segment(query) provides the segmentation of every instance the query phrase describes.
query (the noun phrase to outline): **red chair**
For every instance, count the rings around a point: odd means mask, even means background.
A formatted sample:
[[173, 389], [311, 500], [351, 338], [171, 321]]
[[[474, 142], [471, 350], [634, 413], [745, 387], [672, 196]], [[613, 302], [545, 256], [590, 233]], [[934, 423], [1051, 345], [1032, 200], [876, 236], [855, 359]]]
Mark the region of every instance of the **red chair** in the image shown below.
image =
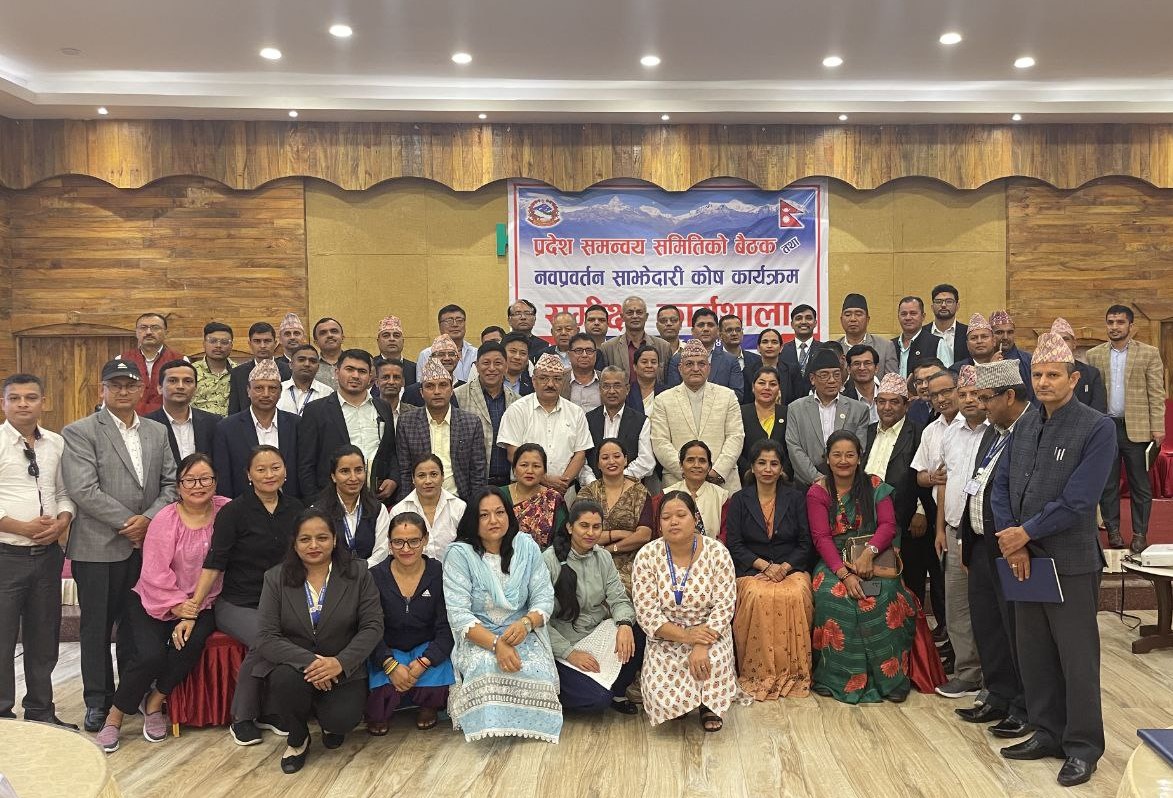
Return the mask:
[[241, 663], [247, 652], [247, 647], [228, 635], [217, 631], [209, 637], [198, 663], [188, 677], [175, 687], [168, 698], [168, 708], [173, 736], [179, 736], [179, 725], [199, 727], [228, 725], [232, 722], [231, 703]]
[[1154, 498], [1173, 498], [1173, 436], [1168, 434], [1173, 428], [1173, 399], [1167, 399], [1165, 409], [1165, 428], [1167, 435], [1163, 442], [1150, 474], [1153, 490]]

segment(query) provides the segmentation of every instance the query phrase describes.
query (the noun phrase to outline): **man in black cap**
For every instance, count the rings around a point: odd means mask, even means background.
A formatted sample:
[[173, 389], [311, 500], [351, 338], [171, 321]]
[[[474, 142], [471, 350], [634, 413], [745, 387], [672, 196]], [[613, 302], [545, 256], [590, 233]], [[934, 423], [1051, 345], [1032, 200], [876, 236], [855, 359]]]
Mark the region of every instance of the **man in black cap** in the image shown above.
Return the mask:
[[825, 460], [826, 439], [836, 430], [847, 429], [854, 433], [863, 445], [867, 439], [867, 431], [870, 421], [870, 410], [865, 404], [841, 394], [842, 371], [836, 345], [817, 347], [809, 362], [807, 371], [814, 393], [792, 402], [787, 409], [786, 445], [794, 467], [794, 480], [804, 488], [820, 477], [818, 468]]
[[882, 380], [885, 374], [899, 371], [900, 362], [894, 346], [890, 340], [870, 334], [867, 330], [870, 319], [867, 300], [862, 294], [850, 293], [845, 296], [842, 306], [840, 319], [845, 335], [839, 339], [846, 352], [858, 345], [870, 346], [874, 349], [878, 357], [875, 376], [876, 380]]

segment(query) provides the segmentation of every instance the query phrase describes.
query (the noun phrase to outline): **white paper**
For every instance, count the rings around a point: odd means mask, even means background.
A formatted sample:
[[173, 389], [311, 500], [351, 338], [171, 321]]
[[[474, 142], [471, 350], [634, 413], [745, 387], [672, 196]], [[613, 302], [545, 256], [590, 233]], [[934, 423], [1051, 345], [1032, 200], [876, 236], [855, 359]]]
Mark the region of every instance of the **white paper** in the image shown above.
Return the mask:
[[600, 671], [596, 673], [584, 671], [563, 658], [556, 660], [564, 665], [585, 674], [609, 690], [617, 679], [622, 666], [615, 649], [617, 627], [612, 619], [608, 618], [602, 621], [591, 633], [574, 645], [573, 650], [591, 654], [599, 664]]

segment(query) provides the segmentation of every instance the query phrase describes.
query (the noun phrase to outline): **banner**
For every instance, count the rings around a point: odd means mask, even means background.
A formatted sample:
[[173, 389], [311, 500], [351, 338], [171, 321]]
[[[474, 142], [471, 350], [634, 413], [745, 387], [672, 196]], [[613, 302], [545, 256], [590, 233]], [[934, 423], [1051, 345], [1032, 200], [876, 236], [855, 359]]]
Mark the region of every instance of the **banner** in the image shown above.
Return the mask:
[[586, 308], [597, 303], [607, 307], [612, 335], [622, 331], [621, 303], [627, 296], [640, 296], [648, 304], [650, 333], [659, 306], [671, 303], [681, 309], [685, 338], [694, 310], [711, 308], [720, 317], [730, 313], [742, 318], [747, 347], [754, 347], [758, 331], [773, 327], [791, 338], [790, 313], [794, 306], [807, 303], [818, 310], [820, 338], [826, 339], [827, 280], [827, 184], [821, 180], [808, 180], [777, 192], [711, 183], [685, 192], [670, 192], [643, 185], [612, 185], [569, 194], [526, 181], [510, 181], [509, 229], [511, 254], [510, 301], [524, 298], [537, 305], [539, 320], [534, 333], [549, 334], [549, 323], [557, 313], [569, 312], [583, 325]]

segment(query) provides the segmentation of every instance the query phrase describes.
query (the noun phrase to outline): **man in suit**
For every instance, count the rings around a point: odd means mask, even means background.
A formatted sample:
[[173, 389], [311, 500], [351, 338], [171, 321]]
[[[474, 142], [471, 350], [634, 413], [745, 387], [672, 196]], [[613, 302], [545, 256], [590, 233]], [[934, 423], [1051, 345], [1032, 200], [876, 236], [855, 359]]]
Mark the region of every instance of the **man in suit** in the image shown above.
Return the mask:
[[502, 343], [506, 356], [506, 371], [503, 381], [504, 385], [520, 397], [528, 396], [534, 392], [534, 386], [529, 371], [531, 364], [528, 357], [529, 349], [525, 339], [520, 334], [512, 332], [503, 337]]
[[401, 366], [404, 384], [409, 385], [417, 382], [417, 363], [403, 357], [404, 339], [402, 324], [399, 318], [393, 315], [388, 315], [380, 321], [376, 338], [376, 342], [379, 354], [374, 357], [373, 364], [373, 372], [377, 375], [381, 364], [389, 360], [397, 360], [401, 362]]
[[[454, 304], [449, 304], [440, 308], [437, 314], [439, 336], [448, 338], [457, 349], [457, 362], [452, 371], [455, 385], [468, 380], [475, 366], [476, 348], [466, 338], [467, 315], [463, 308]], [[433, 347], [428, 347], [420, 351], [416, 363], [422, 364], [435, 354]]]
[[888, 372], [898, 372], [899, 362], [895, 349], [890, 340], [876, 336], [868, 332], [870, 317], [867, 300], [862, 294], [852, 293], [846, 295], [843, 301], [840, 320], [845, 334], [839, 340], [846, 352], [858, 345], [870, 346], [877, 354], [876, 377], [881, 380]]
[[910, 358], [915, 365], [916, 360], [923, 356], [917, 351], [914, 358], [913, 344], [919, 335], [925, 318], [924, 304], [922, 299], [917, 296], [905, 296], [898, 302], [898, 322], [901, 329], [901, 334], [891, 340], [898, 359], [898, 369], [901, 377], [911, 377]]
[[[228, 404], [228, 415], [236, 414], [248, 409], [249, 403], [248, 391], [250, 375], [258, 363], [273, 360], [277, 344], [276, 332], [270, 322], [255, 322], [249, 329], [248, 344], [253, 358], [232, 368], [230, 376], [230, 386]], [[289, 367], [275, 362], [279, 372], [279, 381], [292, 377]]]
[[487, 483], [500, 487], [510, 483], [510, 463], [504, 449], [496, 444], [505, 411], [520, 397], [504, 384], [507, 354], [502, 344], [490, 342], [479, 347], [476, 365], [476, 376], [466, 384], [454, 389], [454, 401], [459, 400], [461, 408], [476, 416], [480, 421], [484, 439], [487, 468]]
[[607, 365], [606, 358], [601, 348], [606, 342], [609, 328], [610, 314], [606, 306], [599, 304], [590, 305], [585, 311], [583, 328], [584, 332], [590, 336], [596, 347], [596, 357], [594, 369], [599, 372]]
[[263, 444], [275, 446], [280, 450], [285, 463], [287, 476], [283, 489], [286, 494], [297, 497], [302, 495], [297, 472], [298, 442], [298, 416], [276, 409], [281, 393], [281, 377], [276, 361], [270, 359], [260, 361], [254, 366], [246, 388], [249, 405], [245, 410], [229, 416], [218, 423], [213, 436], [213, 458], [217, 481], [217, 494], [235, 499], [250, 487], [246, 473], [249, 453], [255, 446]]
[[159, 313], [149, 312], [141, 315], [136, 321], [135, 332], [138, 347], [122, 352], [118, 358], [134, 362], [143, 378], [143, 386], [142, 395], [135, 410], [137, 414], [144, 417], [158, 409], [163, 402], [158, 390], [158, 369], [161, 365], [177, 359], [185, 359], [182, 354], [167, 347], [165, 343], [168, 326], [167, 319]]
[[[966, 342], [970, 355], [963, 359], [957, 360], [949, 367], [952, 372], [959, 373], [963, 366], [970, 365], [985, 364], [1005, 359], [1011, 359], [1019, 369], [1024, 386], [1030, 382], [1029, 361], [1005, 354], [1000, 349], [1000, 344], [989, 321], [978, 312], [971, 316], [966, 329]], [[1033, 395], [1028, 391], [1028, 400], [1033, 400]]]
[[[1080, 375], [1080, 379], [1076, 386], [1076, 398], [1081, 402], [1107, 415], [1107, 394], [1103, 379], [1099, 369], [1095, 367], [1076, 359], [1075, 366]], [[1074, 356], [1076, 354], [1077, 344], [1074, 331], [1070, 324], [1063, 318], [1059, 316], [1053, 323], [1050, 331], [1061, 336]]]
[[601, 406], [586, 413], [587, 424], [594, 445], [587, 455], [587, 466], [583, 471], [581, 482], [587, 484], [602, 477], [598, 467], [598, 448], [602, 440], [613, 437], [620, 441], [629, 462], [624, 475], [640, 481], [652, 473], [656, 463], [651, 444], [650, 421], [643, 412], [625, 405], [631, 384], [623, 370], [615, 366], [607, 366], [600, 374]]
[[[439, 360], [444, 367], [449, 370], [455, 387], [462, 386], [466, 382], [455, 375], [461, 363], [460, 358], [460, 351], [454, 341], [446, 334], [441, 334], [434, 339], [431, 346], [423, 351], [430, 353], [428, 358], [420, 361], [421, 364], [432, 358]], [[418, 381], [406, 384], [401, 397], [401, 402], [408, 406], [423, 407], [422, 384]], [[475, 373], [475, 359], [470, 369], [470, 373]], [[418, 365], [417, 370], [422, 369], [422, 365]]]
[[377, 499], [384, 501], [395, 496], [401, 476], [396, 453], [395, 427], [391, 409], [383, 400], [372, 397], [370, 391], [372, 358], [363, 349], [347, 349], [340, 353], [336, 370], [337, 392], [307, 405], [297, 426], [298, 444], [296, 467], [301, 490], [308, 503], [317, 499], [323, 489], [331, 486], [329, 461], [332, 455], [342, 445], [353, 444], [363, 451], [371, 481], [371, 489]]
[[303, 323], [295, 313], [289, 312], [284, 316], [277, 329], [278, 339], [282, 352], [275, 360], [292, 369], [292, 361], [294, 354], [300, 346], [308, 343]]
[[543, 339], [537, 336], [533, 332], [537, 319], [537, 307], [527, 299], [521, 298], [507, 308], [507, 316], [511, 332], [522, 336], [527, 346], [527, 359], [535, 360], [551, 346]]
[[845, 355], [848, 366], [849, 379], [842, 390], [843, 394], [866, 405], [869, 411], [869, 423], [878, 422], [878, 413], [876, 402], [880, 380], [877, 375], [878, 352], [868, 344], [856, 344], [849, 349]]
[[922, 358], [938, 358], [947, 367], [958, 361], [970, 357], [966, 338], [967, 326], [955, 320], [959, 307], [959, 293], [955, 287], [949, 284], [941, 284], [933, 288], [932, 295], [933, 322], [923, 328], [911, 346], [912, 351], [907, 358], [910, 372]]
[[606, 364], [619, 367], [634, 381], [633, 366], [634, 353], [643, 345], [648, 345], [655, 349], [659, 356], [660, 370], [660, 378], [664, 378], [668, 361], [672, 357], [668, 343], [662, 339], [645, 333], [645, 328], [648, 318], [648, 312], [646, 302], [638, 296], [629, 296], [622, 302], [622, 314], [624, 322], [624, 333], [610, 340], [601, 347]]
[[1032, 738], [1000, 751], [1008, 759], [1065, 758], [1057, 779], [1062, 787], [1088, 782], [1105, 747], [1101, 706], [1099, 633], [1097, 622], [1100, 576], [1105, 562], [1098, 541], [1095, 507], [1118, 453], [1114, 421], [1073, 399], [1078, 378], [1070, 351], [1059, 336], [1048, 332], [1041, 335], [1032, 358], [1033, 389], [1043, 410], [1020, 419], [996, 474], [992, 503], [998, 546], [1018, 580], [1029, 579], [1033, 556], [1052, 559], [1064, 600], [1060, 603], [1015, 601], [1016, 642], [1030, 721], [1036, 730]]
[[290, 355], [292, 376], [282, 382], [280, 398], [277, 405], [277, 409], [300, 416], [309, 403], [333, 393], [335, 389], [331, 386], [316, 379], [320, 363], [319, 354], [312, 344], [305, 343], [299, 346]]
[[733, 357], [737, 360], [743, 376], [743, 388], [739, 398], [743, 402], [752, 401], [752, 384], [763, 362], [761, 357], [758, 353], [743, 349], [743, 339], [744, 335], [743, 322], [739, 317], [733, 314], [728, 314], [719, 319], [719, 337], [721, 350]]
[[571, 401], [583, 409], [585, 414], [602, 405], [600, 393], [599, 371], [595, 367], [597, 350], [594, 340], [587, 333], [578, 333], [571, 337], [568, 348], [570, 359], [570, 370], [562, 386], [562, 397]]
[[987, 729], [995, 736], [1009, 740], [1029, 733], [1025, 700], [1015, 644], [1014, 610], [1006, 600], [996, 566], [999, 555], [992, 509], [993, 477], [1016, 425], [1027, 414], [1036, 413], [1027, 399], [1016, 364], [1009, 360], [976, 366], [977, 402], [987, 413], [989, 421], [969, 469], [970, 489], [966, 491], [961, 519], [962, 561], [968, 569], [968, 591], [971, 622], [987, 696], [983, 703], [954, 710], [963, 721], [974, 723], [997, 723]]
[[395, 360], [384, 360], [374, 370], [375, 390], [373, 394], [376, 398], [380, 398], [390, 406], [395, 427], [397, 428], [401, 410], [409, 406], [401, 404], [401, 395], [404, 388], [404, 370], [401, 361]]
[[[663, 468], [665, 485], [683, 480], [679, 454], [681, 447], [691, 440], [703, 440], [713, 454], [709, 480], [731, 492], [737, 491], [741, 485], [737, 464], [744, 438], [740, 407], [736, 396], [731, 389], [710, 380], [710, 353], [699, 338], [693, 338], [684, 344], [673, 360], [678, 360], [679, 384], [656, 397], [651, 420], [651, 440], [655, 458]], [[713, 313], [713, 329], [715, 333], [716, 319]], [[731, 360], [730, 356], [718, 353]]]
[[[679, 351], [681, 344], [679, 337], [682, 326], [683, 318], [682, 314], [678, 307], [671, 304], [658, 306], [655, 323], [659, 337], [668, 344], [668, 359]], [[666, 364], [666, 358], [661, 358], [660, 362]]]
[[146, 417], [165, 426], [174, 461], [178, 464], [185, 456], [197, 451], [212, 456], [214, 432], [220, 417], [191, 406], [198, 384], [197, 372], [193, 365], [183, 360], [174, 360], [159, 367], [158, 375], [163, 401], [162, 407]]
[[786, 440], [787, 448], [794, 467], [794, 479], [803, 490], [820, 477], [819, 467], [825, 463], [826, 441], [833, 431], [847, 429], [856, 435], [862, 445], [866, 443], [870, 414], [866, 405], [841, 394], [842, 374], [839, 358], [831, 348], [819, 347], [809, 359], [807, 369], [814, 393], [797, 400], [788, 406]]
[[114, 673], [110, 655], [111, 634], [115, 624], [128, 633], [118, 635], [117, 650], [120, 668], [134, 655], [133, 639], [126, 624], [130, 603], [140, 601], [132, 589], [137, 582], [141, 566], [141, 545], [152, 517], [175, 498], [175, 464], [163, 425], [138, 416], [135, 410], [143, 391], [142, 376], [136, 364], [128, 360], [111, 360], [104, 365], [101, 375], [103, 409], [63, 428], [64, 448], [61, 477], [77, 511], [69, 535], [66, 553], [71, 560], [81, 610], [80, 631], [83, 695], [86, 707], [85, 730], [100, 732], [114, 697]]
[[1023, 351], [1016, 346], [1016, 329], [1012, 318], [1006, 309], [1000, 309], [992, 312], [989, 317], [989, 322], [999, 351], [1005, 359], [1018, 359], [1025, 367], [1025, 375], [1029, 380], [1031, 354]]
[[[704, 306], [693, 313], [692, 322], [692, 337], [701, 343], [708, 354], [710, 362], [708, 381], [733, 390], [739, 405], [742, 400], [742, 396], [745, 386], [741, 368], [736, 358], [715, 347], [718, 333], [718, 318], [715, 312]], [[681, 368], [682, 352], [678, 352], [670, 359], [664, 381], [669, 388], [681, 384]]]
[[402, 486], [411, 485], [413, 465], [424, 455], [435, 454], [441, 461], [444, 477], [443, 488], [467, 501], [486, 484], [486, 459], [483, 447], [484, 434], [480, 419], [473, 414], [454, 407], [452, 403], [452, 376], [438, 359], [432, 358], [422, 365], [420, 372], [425, 407], [404, 413], [395, 434]]
[[790, 322], [795, 336], [781, 348], [779, 360], [788, 367], [791, 383], [787, 396], [788, 404], [811, 393], [811, 386], [807, 372], [808, 362], [818, 343], [813, 337], [817, 322], [817, 312], [811, 305], [801, 304], [794, 307], [791, 312]]
[[1106, 384], [1108, 414], [1115, 424], [1119, 454], [1114, 460], [1100, 504], [1100, 510], [1108, 531], [1109, 546], [1121, 549], [1124, 545], [1119, 526], [1120, 512], [1119, 469], [1123, 459], [1129, 486], [1133, 534], [1130, 546], [1133, 552], [1143, 551], [1147, 544], [1147, 532], [1152, 500], [1152, 492], [1147, 467], [1146, 451], [1150, 444], [1160, 447], [1164, 439], [1165, 387], [1164, 366], [1158, 349], [1134, 339], [1134, 312], [1125, 305], [1113, 305], [1105, 312], [1108, 342], [1092, 348], [1087, 354], [1088, 364], [1100, 370]]

